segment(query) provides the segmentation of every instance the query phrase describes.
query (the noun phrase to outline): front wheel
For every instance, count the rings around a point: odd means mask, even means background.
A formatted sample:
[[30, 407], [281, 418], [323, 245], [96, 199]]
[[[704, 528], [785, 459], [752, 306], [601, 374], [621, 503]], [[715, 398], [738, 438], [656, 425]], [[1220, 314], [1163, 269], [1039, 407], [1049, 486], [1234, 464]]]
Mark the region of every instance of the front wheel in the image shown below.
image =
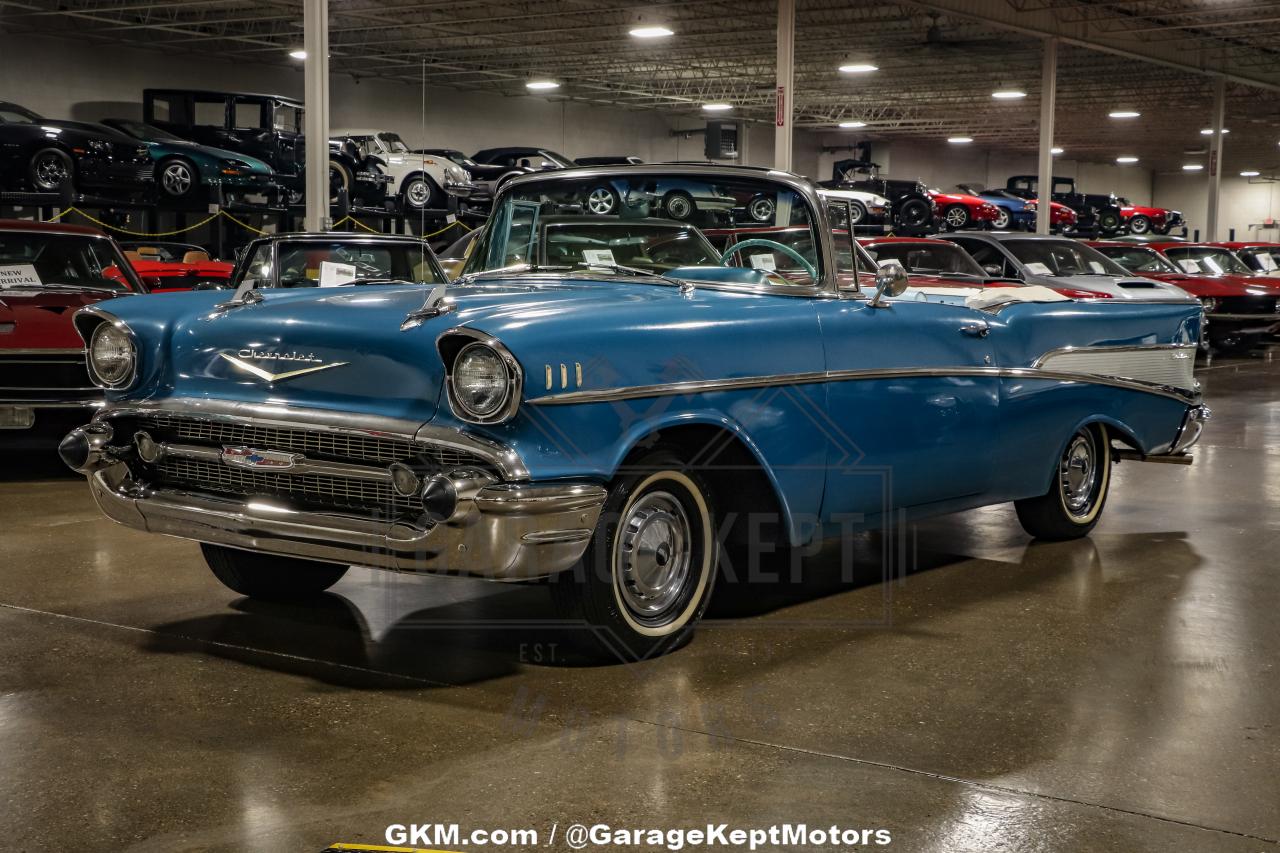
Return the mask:
[[585, 621], [590, 633], [583, 650], [593, 657], [619, 656], [628, 662], [669, 652], [687, 642], [709, 602], [718, 563], [718, 541], [714, 532], [712, 494], [704, 479], [671, 451], [658, 450], [642, 458], [614, 481], [591, 543], [579, 566], [553, 578], [550, 584], [555, 609], [562, 618]]
[[55, 148], [49, 148], [37, 152], [30, 161], [29, 176], [34, 189], [41, 192], [58, 192], [64, 184], [71, 181], [74, 167], [71, 158], [62, 150]]
[[193, 165], [187, 161], [180, 159], [172, 159], [161, 164], [160, 169], [159, 182], [161, 190], [166, 198], [174, 200], [187, 200], [195, 194], [200, 185], [198, 173]]
[[607, 185], [601, 185], [591, 189], [588, 193], [586, 206], [589, 214], [601, 216], [617, 214], [621, 205], [619, 196], [613, 188]]
[[1015, 508], [1020, 522], [1026, 532], [1037, 539], [1056, 541], [1075, 539], [1085, 536], [1095, 527], [1104, 507], [1109, 491], [1111, 460], [1111, 449], [1105, 425], [1096, 424], [1082, 428], [1072, 437], [1057, 464], [1053, 483], [1044, 495], [1015, 502]]
[[683, 191], [674, 191], [666, 195], [663, 200], [663, 210], [668, 218], [682, 222], [690, 219], [696, 211], [696, 207], [691, 196]]
[[928, 224], [932, 217], [932, 209], [923, 199], [915, 198], [904, 202], [898, 214], [898, 224], [905, 227], [920, 227]]
[[251, 598], [275, 601], [287, 601], [304, 599], [322, 592], [337, 583], [348, 570], [346, 566], [242, 550], [202, 543], [201, 548], [205, 559], [214, 576], [231, 590]]
[[331, 160], [329, 166], [330, 204], [336, 203], [339, 195], [340, 190], [345, 191], [349, 200], [351, 199], [351, 189], [354, 179], [348, 167], [341, 163]]
[[1098, 219], [1098, 224], [1103, 231], [1108, 232], [1118, 231], [1122, 226], [1122, 219], [1119, 213], [1115, 211], [1106, 211], [1101, 214]]
[[421, 174], [414, 174], [405, 180], [401, 193], [404, 207], [416, 211], [444, 206], [443, 202], [439, 199], [440, 193], [431, 179]]
[[1140, 215], [1135, 215], [1129, 221], [1128, 225], [1129, 231], [1133, 234], [1148, 234], [1152, 229], [1151, 220], [1144, 216]]

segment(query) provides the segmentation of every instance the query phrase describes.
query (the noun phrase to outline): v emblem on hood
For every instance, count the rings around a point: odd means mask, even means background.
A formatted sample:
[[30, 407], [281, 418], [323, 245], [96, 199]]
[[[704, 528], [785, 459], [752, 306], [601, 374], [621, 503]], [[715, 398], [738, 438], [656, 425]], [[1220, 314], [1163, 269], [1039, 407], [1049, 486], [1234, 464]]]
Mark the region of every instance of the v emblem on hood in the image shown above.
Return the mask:
[[273, 383], [346, 365], [346, 362], [331, 363], [288, 371], [274, 374], [262, 368], [222, 352], [221, 357], [231, 363], [234, 367], [251, 374], [269, 383]]

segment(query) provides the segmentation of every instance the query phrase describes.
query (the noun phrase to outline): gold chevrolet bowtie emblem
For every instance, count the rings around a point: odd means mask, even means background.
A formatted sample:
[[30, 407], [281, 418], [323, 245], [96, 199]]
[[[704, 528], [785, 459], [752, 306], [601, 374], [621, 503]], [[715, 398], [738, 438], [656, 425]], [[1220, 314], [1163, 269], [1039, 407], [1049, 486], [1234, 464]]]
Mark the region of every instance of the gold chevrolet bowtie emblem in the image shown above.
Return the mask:
[[230, 355], [223, 352], [220, 356], [237, 368], [253, 375], [269, 383], [273, 383], [346, 365], [346, 362], [341, 362], [326, 364], [293, 370], [274, 374], [262, 368]]

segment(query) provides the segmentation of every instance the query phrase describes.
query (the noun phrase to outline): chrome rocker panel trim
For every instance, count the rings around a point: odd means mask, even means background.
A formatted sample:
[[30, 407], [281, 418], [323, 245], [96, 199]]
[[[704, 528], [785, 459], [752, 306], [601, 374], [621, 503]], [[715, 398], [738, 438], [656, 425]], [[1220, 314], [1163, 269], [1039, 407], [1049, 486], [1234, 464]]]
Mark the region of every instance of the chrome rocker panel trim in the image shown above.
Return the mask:
[[266, 404], [194, 398], [166, 398], [154, 401], [135, 401], [106, 407], [95, 416], [95, 420], [132, 416], [140, 417], [170, 415], [245, 425], [317, 430], [372, 437], [389, 437], [448, 447], [472, 453], [490, 462], [507, 482], [529, 480], [529, 473], [522, 459], [511, 449], [483, 437], [461, 433], [456, 429], [413, 421], [349, 412], [305, 408], [280, 404]]
[[1187, 403], [1199, 403], [1200, 395], [1198, 389], [1184, 389], [1118, 377], [1031, 368], [955, 367], [951, 368], [917, 368], [826, 371], [684, 382], [560, 393], [526, 399], [529, 405], [565, 405], [609, 402], [781, 386], [834, 382], [904, 378], [954, 377], [990, 377], [1035, 379], [1096, 384], [1165, 396]]
[[91, 493], [104, 514], [123, 525], [144, 531], [246, 550], [348, 565], [357, 565], [398, 571], [461, 575], [508, 581], [545, 577], [571, 568], [585, 552], [607, 495], [605, 488], [591, 484], [495, 484], [482, 489], [447, 522], [422, 526], [337, 513], [296, 510], [284, 502], [262, 499], [241, 500], [182, 490], [149, 488], [132, 480], [125, 465], [112, 465], [89, 474]]

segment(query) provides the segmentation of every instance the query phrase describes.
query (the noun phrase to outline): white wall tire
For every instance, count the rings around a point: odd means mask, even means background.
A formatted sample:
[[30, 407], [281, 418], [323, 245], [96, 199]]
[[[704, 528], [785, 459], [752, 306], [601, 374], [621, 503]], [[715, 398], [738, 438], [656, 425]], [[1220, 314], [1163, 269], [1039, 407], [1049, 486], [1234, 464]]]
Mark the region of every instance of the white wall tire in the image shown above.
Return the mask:
[[565, 619], [585, 622], [578, 645], [589, 657], [627, 661], [644, 659], [669, 652], [687, 642], [709, 602], [719, 560], [711, 490], [697, 472], [687, 469], [675, 453], [657, 450], [628, 466], [629, 472], [615, 479], [593, 539], [580, 566], [551, 579], [550, 587], [557, 611]]
[[1037, 539], [1057, 541], [1081, 538], [1091, 532], [1099, 520], [1109, 494], [1112, 458], [1109, 435], [1104, 424], [1094, 424], [1082, 428], [1072, 435], [1056, 464], [1052, 483], [1044, 495], [1014, 502], [1018, 517], [1025, 531]]

